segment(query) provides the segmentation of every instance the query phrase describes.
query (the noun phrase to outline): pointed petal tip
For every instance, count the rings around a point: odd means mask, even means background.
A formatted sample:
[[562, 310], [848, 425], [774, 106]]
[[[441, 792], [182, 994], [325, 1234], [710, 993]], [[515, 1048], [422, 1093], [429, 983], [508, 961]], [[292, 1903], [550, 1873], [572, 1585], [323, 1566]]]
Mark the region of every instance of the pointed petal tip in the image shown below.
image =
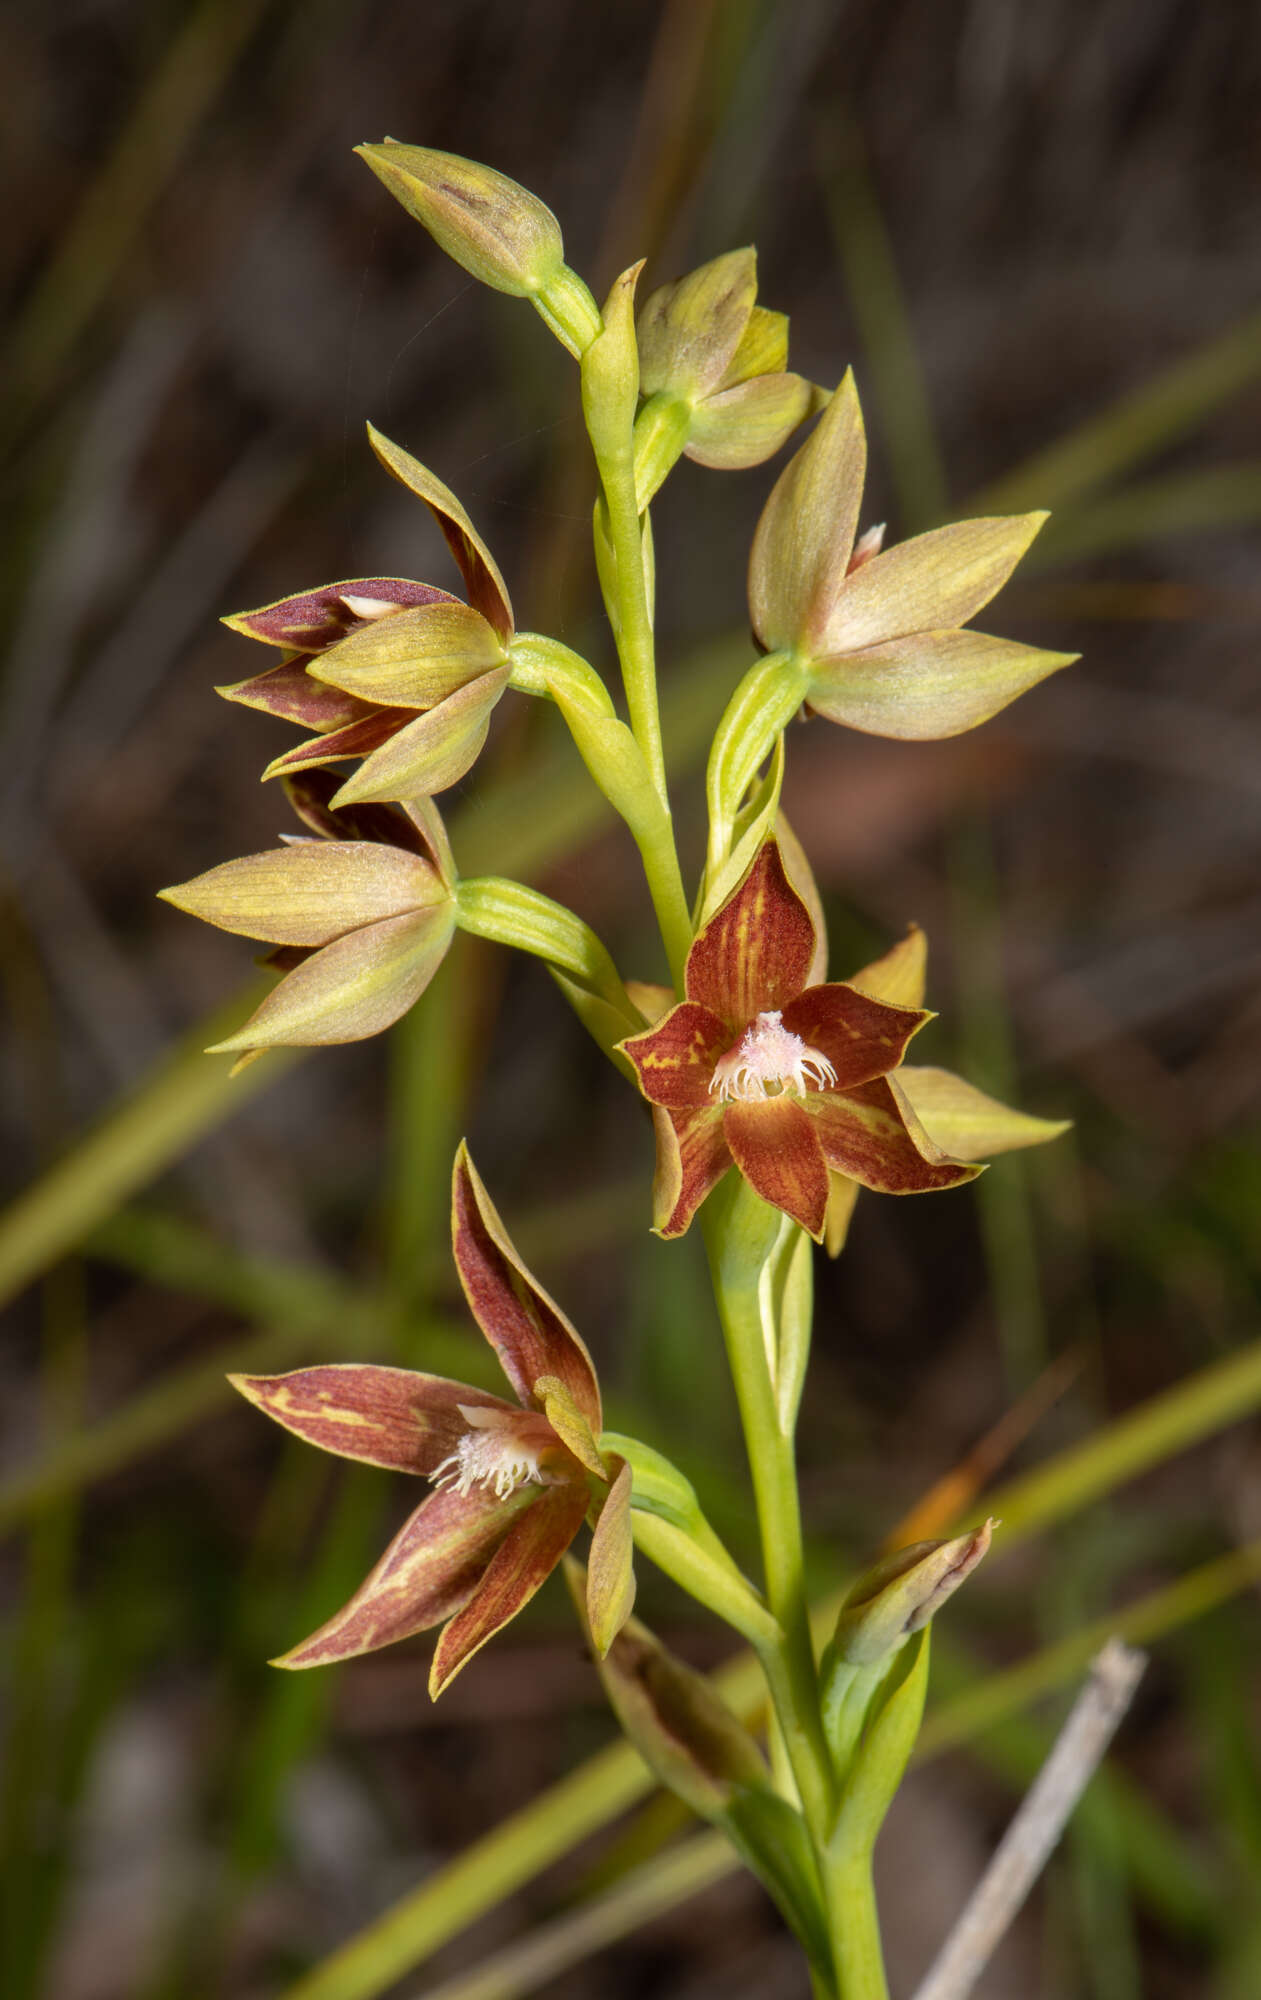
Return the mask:
[[205, 1046], [203, 1054], [239, 1054], [254, 1046], [242, 1032], [214, 1044]]

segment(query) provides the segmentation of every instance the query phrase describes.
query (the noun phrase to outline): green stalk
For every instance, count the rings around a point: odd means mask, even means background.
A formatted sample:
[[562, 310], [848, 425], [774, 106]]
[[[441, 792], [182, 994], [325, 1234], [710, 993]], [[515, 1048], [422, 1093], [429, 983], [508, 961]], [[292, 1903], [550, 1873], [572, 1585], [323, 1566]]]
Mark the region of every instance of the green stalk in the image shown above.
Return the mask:
[[817, 1845], [825, 1841], [835, 1804], [832, 1774], [820, 1716], [817, 1678], [805, 1584], [803, 1540], [797, 1488], [792, 1420], [781, 1422], [768, 1350], [760, 1283], [764, 1266], [778, 1236], [780, 1219], [735, 1176], [706, 1203], [702, 1218], [714, 1289], [741, 1416], [757, 1508], [767, 1600], [783, 1634], [782, 1643], [762, 1653], [761, 1658], [805, 1816]]
[[[691, 922], [672, 827], [658, 699], [653, 624], [645, 565], [646, 515], [641, 518], [636, 489], [633, 427], [637, 397], [638, 366], [627, 294], [620, 312], [584, 359], [584, 408], [602, 489], [602, 500], [597, 509], [597, 566], [601, 589], [618, 652], [632, 733], [644, 760], [660, 805], [660, 815], [633, 828], [676, 987], [682, 993], [684, 968], [691, 939]], [[611, 562], [600, 559], [599, 539], [603, 532]], [[609, 355], [596, 353], [611, 342]]]
[[830, 1858], [825, 1864], [824, 1881], [827, 1906], [833, 1918], [832, 1941], [841, 2000], [888, 2000], [872, 1868], [871, 1847], [859, 1847]]
[[629, 435], [623, 450], [601, 452], [597, 459], [604, 499], [605, 523], [615, 562], [615, 603], [610, 606], [632, 728], [663, 803], [668, 805], [664, 755], [656, 687], [655, 642], [644, 571], [641, 517], [635, 491], [633, 455]]

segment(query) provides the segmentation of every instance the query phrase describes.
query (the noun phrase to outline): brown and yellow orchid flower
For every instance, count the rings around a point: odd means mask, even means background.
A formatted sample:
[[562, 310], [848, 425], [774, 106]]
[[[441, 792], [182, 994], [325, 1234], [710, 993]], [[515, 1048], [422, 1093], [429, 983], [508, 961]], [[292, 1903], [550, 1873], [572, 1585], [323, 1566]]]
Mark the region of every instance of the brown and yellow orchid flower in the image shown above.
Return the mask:
[[369, 441], [384, 466], [424, 502], [437, 521], [466, 583], [468, 602], [432, 585], [387, 577], [357, 578], [331, 583], [225, 619], [230, 628], [287, 651], [285, 660], [262, 674], [217, 690], [227, 698], [301, 724], [315, 734], [271, 762], [265, 778], [358, 758], [363, 762], [337, 793], [337, 805], [432, 795], [457, 782], [471, 766], [485, 742], [491, 712], [509, 682], [513, 613], [503, 576], [459, 501], [436, 476], [370, 426]]
[[325, 1625], [274, 1663], [300, 1669], [361, 1655], [442, 1624], [431, 1668], [430, 1693], [436, 1698], [468, 1660], [525, 1605], [566, 1553], [588, 1514], [598, 1515], [589, 1567], [599, 1597], [587, 1604], [592, 1628], [605, 1651], [631, 1608], [630, 1538], [625, 1506], [631, 1471], [619, 1460], [604, 1461], [596, 1446], [602, 1423], [600, 1393], [590, 1354], [567, 1318], [525, 1269], [462, 1145], [454, 1166], [452, 1230], [456, 1264], [470, 1309], [501, 1363], [516, 1401], [457, 1382], [395, 1367], [350, 1364], [307, 1368], [277, 1376], [232, 1376], [240, 1392], [297, 1437], [340, 1456], [425, 1478], [433, 1488], [406, 1522], [359, 1590]]
[[734, 1163], [756, 1193], [822, 1241], [833, 1175], [886, 1193], [907, 1194], [950, 1187], [974, 1178], [978, 1167], [949, 1157], [932, 1140], [894, 1076], [911, 1038], [931, 1016], [920, 1008], [889, 1004], [845, 982], [810, 983], [818, 949], [814, 920], [787, 877], [778, 844], [769, 839], [734, 892], [695, 937], [685, 969], [685, 997], [650, 1030], [620, 1044], [635, 1066], [643, 1094], [654, 1106], [658, 1147], [654, 1227], [666, 1238], [683, 1234], [702, 1201]]

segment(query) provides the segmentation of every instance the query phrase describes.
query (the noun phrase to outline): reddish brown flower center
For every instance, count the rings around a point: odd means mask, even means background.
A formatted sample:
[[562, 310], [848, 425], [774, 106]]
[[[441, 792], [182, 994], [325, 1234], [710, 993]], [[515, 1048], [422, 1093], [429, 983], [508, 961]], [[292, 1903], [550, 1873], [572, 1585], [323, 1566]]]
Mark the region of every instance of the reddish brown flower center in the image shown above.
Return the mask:
[[827, 1057], [783, 1025], [779, 1009], [760, 1012], [738, 1042], [716, 1063], [708, 1090], [722, 1102], [756, 1100], [787, 1094], [805, 1096], [809, 1088], [823, 1089], [836, 1082], [836, 1071]]

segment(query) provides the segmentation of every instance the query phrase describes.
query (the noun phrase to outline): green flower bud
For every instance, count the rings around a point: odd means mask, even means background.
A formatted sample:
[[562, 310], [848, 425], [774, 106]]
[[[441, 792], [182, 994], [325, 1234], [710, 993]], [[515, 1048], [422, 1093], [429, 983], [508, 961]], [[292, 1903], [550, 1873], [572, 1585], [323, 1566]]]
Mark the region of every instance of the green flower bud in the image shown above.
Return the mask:
[[923, 1628], [984, 1557], [989, 1547], [995, 1522], [987, 1520], [980, 1528], [950, 1540], [914, 1544], [893, 1554], [870, 1570], [851, 1590], [842, 1607], [829, 1651], [838, 1662], [857, 1667], [872, 1667], [897, 1650], [909, 1635]]
[[563, 241], [556, 218], [543, 202], [511, 179], [487, 166], [458, 156], [388, 140], [380, 144], [365, 144], [355, 149], [410, 215], [420, 222], [448, 255], [482, 283], [512, 295], [529, 297], [541, 291], [563, 263]]

